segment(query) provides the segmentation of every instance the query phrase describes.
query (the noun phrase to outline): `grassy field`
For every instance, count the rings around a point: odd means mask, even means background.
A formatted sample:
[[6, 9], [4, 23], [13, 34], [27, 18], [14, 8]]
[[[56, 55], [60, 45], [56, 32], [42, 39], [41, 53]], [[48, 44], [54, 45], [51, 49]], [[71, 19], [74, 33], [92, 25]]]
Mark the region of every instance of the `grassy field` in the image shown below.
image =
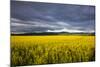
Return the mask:
[[11, 65], [17, 66], [22, 65], [32, 65], [43, 64], [62, 63], [79, 62], [83, 62], [94, 61], [95, 59], [95, 36], [73, 36], [75, 35], [71, 36], [65, 36], [61, 35], [55, 36], [57, 35], [53, 36], [53, 35], [51, 36], [11, 36]]

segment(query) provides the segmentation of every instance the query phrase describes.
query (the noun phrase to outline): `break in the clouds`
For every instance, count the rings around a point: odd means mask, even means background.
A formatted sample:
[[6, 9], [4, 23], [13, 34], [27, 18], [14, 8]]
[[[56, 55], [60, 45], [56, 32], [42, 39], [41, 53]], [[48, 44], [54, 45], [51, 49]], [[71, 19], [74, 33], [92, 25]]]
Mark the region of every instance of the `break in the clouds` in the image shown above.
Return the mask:
[[14, 33], [23, 33], [27, 32], [25, 33], [40, 32], [94, 32], [95, 30], [95, 8], [94, 6], [84, 5], [77, 5], [65, 4], [49, 3], [33, 2], [16, 1], [11, 1], [11, 32]]

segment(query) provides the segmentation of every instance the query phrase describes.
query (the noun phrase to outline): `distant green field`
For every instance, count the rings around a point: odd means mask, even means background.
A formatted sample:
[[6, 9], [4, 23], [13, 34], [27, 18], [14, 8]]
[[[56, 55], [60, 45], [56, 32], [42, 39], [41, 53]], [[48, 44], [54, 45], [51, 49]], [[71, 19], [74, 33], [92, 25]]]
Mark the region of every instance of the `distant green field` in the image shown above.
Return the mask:
[[57, 35], [59, 36], [53, 35], [55, 36], [51, 35], [53, 36], [11, 36], [11, 64], [12, 66], [27, 65], [33, 65], [42, 64], [63, 63], [79, 62], [83, 62], [94, 61], [95, 59], [95, 36], [77, 36], [75, 35], [69, 36]]

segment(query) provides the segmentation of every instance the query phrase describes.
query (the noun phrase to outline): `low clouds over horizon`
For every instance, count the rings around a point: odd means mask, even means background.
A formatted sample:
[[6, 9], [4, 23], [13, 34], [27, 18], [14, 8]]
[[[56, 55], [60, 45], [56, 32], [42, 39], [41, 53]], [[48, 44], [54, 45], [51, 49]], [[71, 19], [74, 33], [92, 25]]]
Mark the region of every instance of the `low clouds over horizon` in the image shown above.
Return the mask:
[[95, 8], [94, 6], [82, 5], [75, 5], [65, 4], [67, 5], [63, 4], [55, 4], [36, 2], [32, 2], [16, 1], [11, 1], [11, 32], [16, 33], [27, 32], [25, 33], [40, 32], [57, 31], [74, 32], [94, 32], [95, 30]]

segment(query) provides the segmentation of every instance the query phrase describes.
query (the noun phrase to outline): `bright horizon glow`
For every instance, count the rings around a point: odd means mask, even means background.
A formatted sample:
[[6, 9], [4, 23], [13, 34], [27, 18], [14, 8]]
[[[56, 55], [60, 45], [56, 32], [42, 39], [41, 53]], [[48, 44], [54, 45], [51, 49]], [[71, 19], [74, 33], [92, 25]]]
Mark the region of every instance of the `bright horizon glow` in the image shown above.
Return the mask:
[[63, 32], [76, 33], [83, 33], [81, 32], [89, 33], [93, 33], [95, 31], [87, 31], [75, 30], [71, 30], [64, 28], [65, 29], [57, 30], [47, 30], [47, 32]]

